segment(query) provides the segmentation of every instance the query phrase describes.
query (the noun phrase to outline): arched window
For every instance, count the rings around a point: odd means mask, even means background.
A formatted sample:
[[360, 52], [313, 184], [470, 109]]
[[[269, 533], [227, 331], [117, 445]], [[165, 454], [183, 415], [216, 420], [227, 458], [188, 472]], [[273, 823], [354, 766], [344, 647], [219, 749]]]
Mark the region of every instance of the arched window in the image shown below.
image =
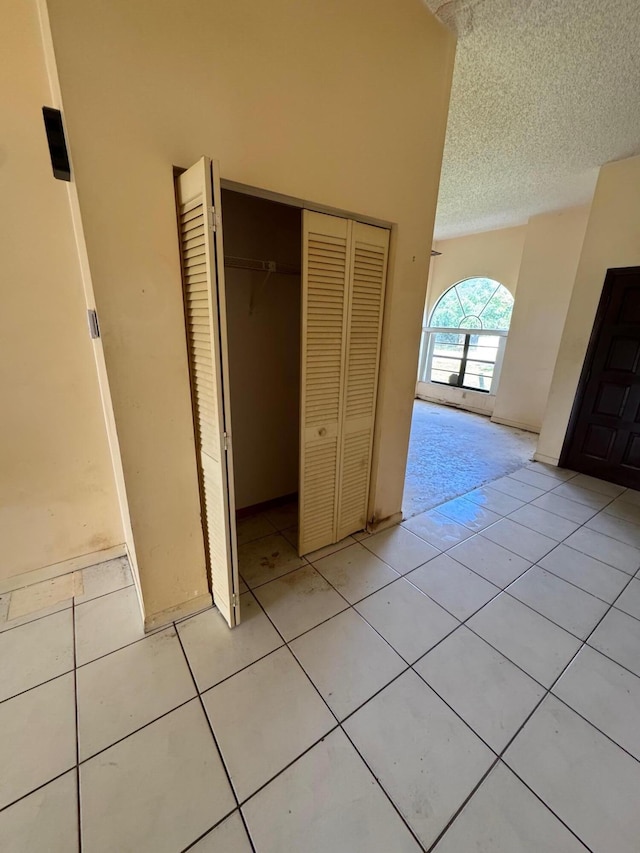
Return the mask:
[[452, 286], [439, 298], [423, 331], [419, 381], [449, 385], [486, 393], [495, 393], [504, 347], [513, 309], [513, 297], [504, 285], [491, 279], [478, 277], [466, 279]]

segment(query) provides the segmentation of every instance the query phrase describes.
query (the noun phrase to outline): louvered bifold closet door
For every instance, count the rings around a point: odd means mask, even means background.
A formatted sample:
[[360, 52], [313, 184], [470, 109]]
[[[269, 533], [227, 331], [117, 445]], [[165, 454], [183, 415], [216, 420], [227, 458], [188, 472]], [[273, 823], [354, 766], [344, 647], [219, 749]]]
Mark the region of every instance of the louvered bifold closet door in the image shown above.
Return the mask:
[[301, 349], [301, 437], [299, 507], [299, 552], [304, 554], [336, 541], [336, 494], [339, 445], [338, 441], [346, 335], [346, 312], [349, 263], [349, 237], [351, 224], [348, 220], [305, 210], [303, 214], [302, 336]]
[[209, 158], [203, 158], [176, 179], [180, 242], [186, 325], [200, 485], [204, 537], [214, 602], [231, 627], [239, 623], [238, 588], [232, 465], [229, 437], [230, 412], [228, 400], [228, 373], [226, 339], [226, 319], [219, 181]]
[[379, 367], [380, 349], [388, 255], [389, 230], [354, 221], [350, 249], [351, 273], [350, 277], [343, 410], [340, 431], [340, 449], [336, 540], [340, 539], [366, 526]]

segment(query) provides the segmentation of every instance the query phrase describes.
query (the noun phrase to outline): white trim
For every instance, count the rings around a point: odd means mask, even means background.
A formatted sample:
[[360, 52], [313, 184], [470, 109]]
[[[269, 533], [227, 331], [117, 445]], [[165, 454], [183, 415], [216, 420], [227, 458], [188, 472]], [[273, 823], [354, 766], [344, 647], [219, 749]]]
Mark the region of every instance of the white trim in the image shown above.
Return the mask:
[[0, 581], [0, 595], [76, 571], [113, 559], [127, 555], [127, 548], [123, 543], [103, 550], [82, 555], [54, 564], [11, 576]]
[[559, 457], [554, 457], [543, 454], [536, 451], [533, 455], [534, 462], [535, 461], [541, 462], [555, 467], [559, 467]]
[[540, 434], [540, 428], [533, 425], [498, 417], [492, 416], [491, 418], [492, 422], [509, 426], [536, 434]]
[[222, 189], [272, 201], [292, 207], [298, 208], [339, 217], [383, 228], [392, 231], [395, 223], [384, 220], [340, 208], [334, 207], [310, 200], [290, 196], [273, 191], [245, 184], [221, 177], [220, 184]]
[[[451, 387], [470, 392], [495, 397], [499, 384], [508, 332], [493, 330], [448, 328], [424, 326], [422, 332], [419, 363], [418, 382], [436, 387]], [[449, 386], [445, 383], [432, 382], [430, 378], [434, 353], [434, 343], [436, 334], [472, 335], [498, 337], [498, 345], [490, 387], [488, 390], [475, 389], [470, 387], [453, 385]]]
[[[144, 618], [144, 629], [145, 633], [170, 625], [173, 622], [202, 611], [213, 607], [213, 596], [209, 593], [205, 593], [193, 599], [151, 615]], [[221, 619], [225, 619], [224, 615], [219, 611]]]

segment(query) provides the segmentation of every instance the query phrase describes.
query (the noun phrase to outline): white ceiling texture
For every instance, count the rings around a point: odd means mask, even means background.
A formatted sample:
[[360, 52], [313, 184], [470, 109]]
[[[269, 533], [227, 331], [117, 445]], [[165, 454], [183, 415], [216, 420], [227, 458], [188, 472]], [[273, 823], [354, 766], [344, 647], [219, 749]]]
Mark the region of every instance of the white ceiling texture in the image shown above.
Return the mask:
[[429, 8], [459, 35], [436, 222], [436, 240], [525, 222], [532, 215], [584, 203], [591, 199], [599, 165], [640, 153], [640, 0], [424, 0]]

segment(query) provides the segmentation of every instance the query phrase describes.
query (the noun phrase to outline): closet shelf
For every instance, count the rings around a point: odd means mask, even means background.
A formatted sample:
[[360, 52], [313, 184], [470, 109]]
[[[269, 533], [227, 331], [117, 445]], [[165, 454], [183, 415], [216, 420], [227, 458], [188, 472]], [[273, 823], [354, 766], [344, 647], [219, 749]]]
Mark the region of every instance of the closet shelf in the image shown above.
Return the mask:
[[274, 274], [293, 275], [300, 275], [301, 271], [299, 267], [295, 265], [277, 262], [272, 260], [267, 260], [253, 259], [229, 256], [225, 255], [224, 262], [226, 267], [243, 269]]

